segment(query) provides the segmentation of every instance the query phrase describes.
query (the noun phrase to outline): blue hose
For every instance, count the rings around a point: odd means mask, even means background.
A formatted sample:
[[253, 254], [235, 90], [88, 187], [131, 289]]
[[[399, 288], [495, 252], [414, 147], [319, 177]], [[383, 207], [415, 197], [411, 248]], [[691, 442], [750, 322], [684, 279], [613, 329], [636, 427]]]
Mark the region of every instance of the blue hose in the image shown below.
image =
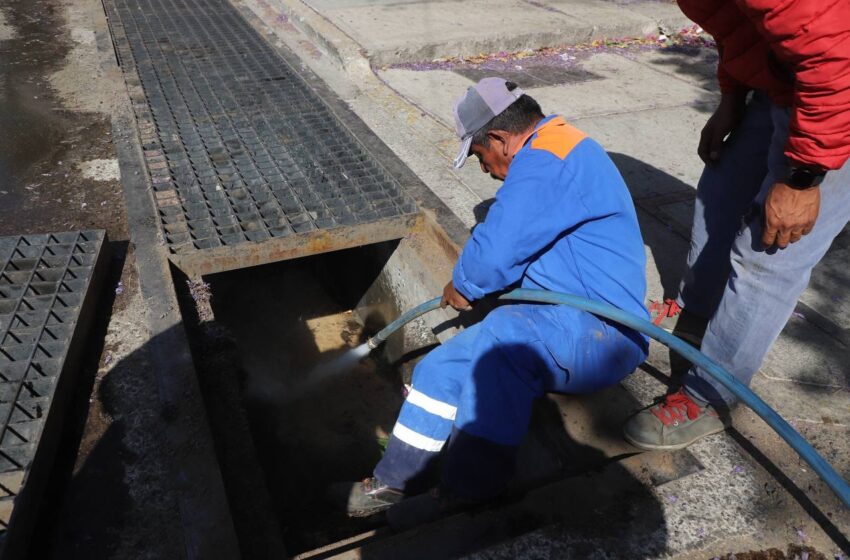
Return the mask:
[[[604, 303], [569, 294], [539, 290], [517, 289], [501, 296], [502, 300], [568, 305], [614, 321], [647, 335], [665, 345], [707, 372], [758, 415], [790, 445], [812, 468], [833, 491], [846, 507], [850, 509], [850, 486], [812, 446], [772, 408], [725, 369], [692, 346], [648, 321]], [[370, 348], [376, 348], [391, 334], [405, 324], [424, 314], [440, 307], [441, 298], [435, 298], [420, 305], [403, 314], [368, 341]]]
[[442, 298], [438, 297], [423, 303], [401, 315], [367, 341], [368, 346], [372, 349], [376, 348], [380, 345], [394, 332], [406, 324], [423, 315], [439, 308], [441, 303]]

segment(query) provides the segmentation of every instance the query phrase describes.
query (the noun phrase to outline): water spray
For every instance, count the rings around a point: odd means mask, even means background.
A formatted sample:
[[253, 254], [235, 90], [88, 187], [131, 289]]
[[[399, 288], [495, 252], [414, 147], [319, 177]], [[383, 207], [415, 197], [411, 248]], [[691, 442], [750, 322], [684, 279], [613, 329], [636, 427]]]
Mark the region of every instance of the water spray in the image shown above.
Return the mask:
[[[837, 496], [846, 507], [850, 509], [850, 486], [816, 450], [796, 430], [765, 402], [724, 368], [689, 344], [643, 318], [633, 315], [608, 304], [569, 294], [538, 290], [518, 289], [498, 297], [502, 300], [568, 305], [621, 324], [651, 337], [700, 367], [730, 391], [734, 396], [757, 414], [804, 459]], [[411, 321], [440, 307], [441, 297], [423, 303], [401, 315], [361, 346], [348, 352], [364, 356], [381, 345], [394, 332]]]

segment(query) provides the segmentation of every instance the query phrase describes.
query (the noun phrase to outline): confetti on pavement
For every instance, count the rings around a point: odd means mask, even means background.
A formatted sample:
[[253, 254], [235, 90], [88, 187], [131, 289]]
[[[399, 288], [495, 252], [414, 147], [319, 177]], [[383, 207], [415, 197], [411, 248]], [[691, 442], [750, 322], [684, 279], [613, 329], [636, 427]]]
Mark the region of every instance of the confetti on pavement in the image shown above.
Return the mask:
[[525, 50], [513, 52], [480, 53], [476, 55], [464, 57], [448, 57], [435, 59], [429, 62], [407, 63], [383, 66], [384, 69], [393, 68], [419, 71], [438, 70], [453, 70], [473, 67], [496, 71], [516, 69], [525, 66], [555, 65], [559, 66], [574, 65], [593, 54], [605, 52], [615, 52], [619, 54], [631, 54], [653, 50], [665, 49], [678, 50], [694, 50], [702, 48], [713, 48], [717, 45], [702, 29], [695, 25], [670, 35], [660, 34], [652, 34], [636, 38], [603, 39], [577, 45], [557, 48], [547, 47], [535, 50]]

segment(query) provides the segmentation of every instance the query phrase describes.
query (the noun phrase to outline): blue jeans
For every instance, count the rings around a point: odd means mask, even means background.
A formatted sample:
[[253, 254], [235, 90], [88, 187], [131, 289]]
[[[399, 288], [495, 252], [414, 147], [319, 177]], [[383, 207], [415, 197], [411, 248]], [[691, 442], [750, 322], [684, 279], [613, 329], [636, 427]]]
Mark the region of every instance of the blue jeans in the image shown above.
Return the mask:
[[[812, 271], [850, 219], [850, 163], [839, 170], [829, 172], [821, 186], [821, 204], [819, 217], [811, 233], [785, 249], [765, 249], [761, 241], [763, 224], [763, 202], [775, 179], [783, 176], [786, 166], [785, 150], [791, 110], [775, 106], [764, 94], [756, 93], [746, 108], [744, 119], [725, 144], [719, 163], [705, 167], [698, 186], [688, 267], [680, 288], [679, 304], [696, 315], [710, 319], [702, 344], [702, 351], [748, 385], [794, 310], [797, 300], [807, 285]], [[735, 402], [731, 393], [700, 368], [692, 367], [685, 379], [685, 387], [691, 395], [718, 406], [727, 406]]]
[[516, 450], [527, 430], [534, 400], [549, 391], [576, 393], [591, 392], [617, 383], [636, 368], [646, 357], [647, 341], [630, 330], [622, 331], [590, 314], [565, 306], [515, 304], [496, 308], [481, 322], [468, 328], [427, 355], [414, 370], [411, 391], [402, 408], [383, 458], [374, 470], [375, 476], [390, 486], [413, 494], [432, 486], [436, 477], [435, 460], [446, 447], [441, 466], [441, 483], [446, 489], [465, 498], [483, 499], [496, 495], [512, 476]]

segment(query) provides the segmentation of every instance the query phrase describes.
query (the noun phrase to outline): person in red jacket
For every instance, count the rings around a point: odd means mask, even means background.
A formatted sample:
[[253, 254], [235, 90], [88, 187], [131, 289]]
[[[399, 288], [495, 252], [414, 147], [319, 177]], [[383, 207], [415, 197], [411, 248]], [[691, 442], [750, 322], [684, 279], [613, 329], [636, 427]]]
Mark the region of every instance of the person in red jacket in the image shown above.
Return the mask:
[[[677, 298], [660, 305], [659, 319], [677, 323], [674, 331], [700, 343], [702, 351], [748, 385], [790, 316], [812, 270], [850, 219], [850, 38], [850, 3], [846, 0], [678, 0], [682, 11], [716, 39], [719, 53], [718, 79], [722, 95], [720, 104], [702, 131], [698, 152], [706, 165], [698, 186], [688, 266]], [[693, 367], [684, 378], [684, 387], [630, 418], [623, 429], [626, 440], [643, 449], [677, 449], [724, 428], [723, 413], [735, 402], [732, 394], [699, 368]]]

